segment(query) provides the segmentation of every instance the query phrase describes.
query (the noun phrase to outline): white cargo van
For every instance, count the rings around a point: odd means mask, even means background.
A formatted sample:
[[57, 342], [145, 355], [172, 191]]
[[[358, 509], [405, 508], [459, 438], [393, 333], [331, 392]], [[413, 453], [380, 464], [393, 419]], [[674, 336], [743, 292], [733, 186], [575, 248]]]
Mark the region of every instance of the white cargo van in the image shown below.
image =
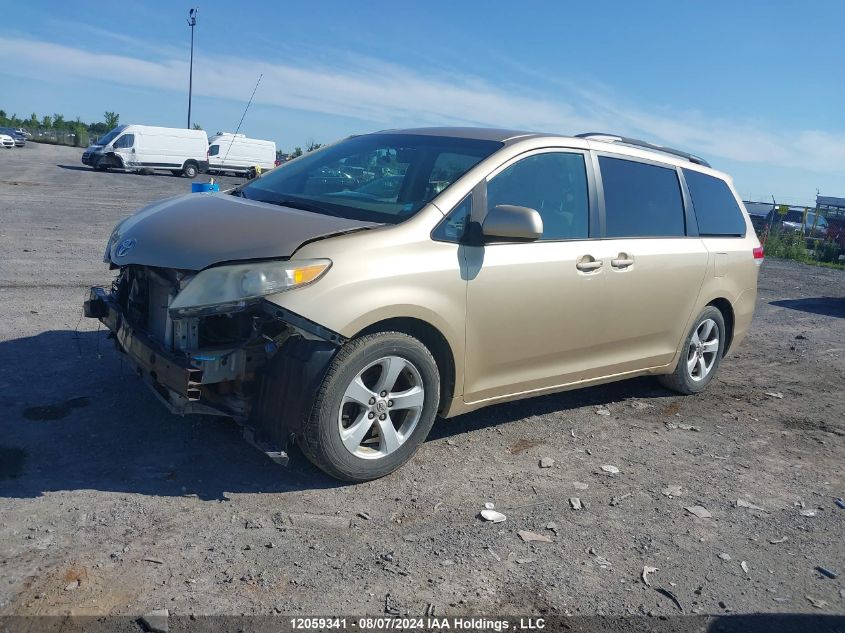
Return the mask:
[[208, 152], [209, 170], [213, 172], [228, 172], [252, 175], [257, 165], [263, 170], [271, 169], [275, 166], [276, 150], [275, 142], [271, 141], [248, 138], [242, 134], [220, 133], [210, 138]]
[[174, 174], [193, 178], [199, 173], [205, 173], [208, 169], [208, 139], [205, 131], [197, 130], [136, 125], [123, 125], [115, 128], [88, 148], [82, 155], [83, 164], [89, 165], [96, 170], [119, 169], [130, 171], [155, 170], [167, 170]]

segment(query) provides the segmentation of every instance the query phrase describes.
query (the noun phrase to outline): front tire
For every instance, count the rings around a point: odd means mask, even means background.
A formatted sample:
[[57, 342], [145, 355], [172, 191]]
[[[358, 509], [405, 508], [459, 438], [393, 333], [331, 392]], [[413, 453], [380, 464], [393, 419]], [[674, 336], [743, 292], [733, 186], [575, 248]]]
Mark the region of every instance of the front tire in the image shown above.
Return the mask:
[[685, 395], [695, 394], [705, 389], [713, 379], [720, 365], [724, 352], [726, 339], [724, 318], [721, 312], [714, 306], [707, 306], [695, 321], [685, 340], [677, 366], [672, 374], [659, 376], [660, 382], [669, 389]]
[[198, 173], [198, 169], [196, 165], [192, 163], [188, 163], [184, 165], [182, 172], [185, 177], [192, 179], [196, 177]]
[[420, 341], [404, 333], [384, 332], [365, 336], [347, 343], [340, 351], [329, 368], [299, 442], [304, 453], [316, 466], [333, 477], [350, 482], [368, 481], [387, 475], [400, 467], [412, 457], [427, 436], [433, 424], [439, 406], [440, 380], [438, 369], [432, 354]]

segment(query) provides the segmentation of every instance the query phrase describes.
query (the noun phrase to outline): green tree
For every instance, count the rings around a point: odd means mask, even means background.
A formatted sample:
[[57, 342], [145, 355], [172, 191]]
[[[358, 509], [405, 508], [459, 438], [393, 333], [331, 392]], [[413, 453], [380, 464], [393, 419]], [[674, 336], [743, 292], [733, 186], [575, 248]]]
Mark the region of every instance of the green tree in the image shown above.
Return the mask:
[[75, 147], [88, 147], [89, 143], [89, 135], [86, 126], [78, 120], [74, 123], [72, 125], [75, 136]]
[[300, 156], [304, 153], [301, 147], [297, 146], [292, 153], [291, 156], [295, 158]]
[[66, 127], [66, 123], [62, 114], [54, 113], [53, 118], [53, 123], [52, 125], [53, 129], [58, 130], [64, 129]]
[[48, 129], [52, 128], [53, 123], [52, 122], [52, 118], [48, 115], [44, 115], [41, 122], [41, 126]]
[[106, 123], [98, 122], [88, 125], [88, 130], [90, 134], [94, 135], [99, 136], [103, 135], [112, 129], [108, 127]]
[[313, 139], [309, 139], [305, 150], [307, 152], [311, 152], [322, 147], [322, 144], [318, 143], [316, 143]]
[[27, 126], [31, 129], [37, 128], [39, 124], [37, 115], [36, 113], [32, 113], [28, 121], [25, 122]]
[[119, 114], [114, 112], [106, 111], [104, 114], [104, 121], [107, 128], [109, 130], [113, 129], [119, 125]]
[[192, 129], [195, 130], [200, 130], [204, 129], [202, 127], [199, 123], [195, 123], [192, 125]]

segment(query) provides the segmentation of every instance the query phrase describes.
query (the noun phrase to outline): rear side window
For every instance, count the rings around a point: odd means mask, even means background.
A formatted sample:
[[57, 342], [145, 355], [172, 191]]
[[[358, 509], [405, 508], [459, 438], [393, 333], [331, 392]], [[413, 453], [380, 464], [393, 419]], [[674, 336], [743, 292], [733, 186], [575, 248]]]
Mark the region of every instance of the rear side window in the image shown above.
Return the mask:
[[676, 237], [685, 235], [684, 211], [679, 181], [675, 169], [627, 160], [600, 156], [599, 160], [605, 200], [606, 237]]
[[684, 169], [683, 171], [693, 205], [700, 235], [705, 236], [744, 236], [746, 231], [746, 224], [741, 211], [726, 181], [698, 172]]

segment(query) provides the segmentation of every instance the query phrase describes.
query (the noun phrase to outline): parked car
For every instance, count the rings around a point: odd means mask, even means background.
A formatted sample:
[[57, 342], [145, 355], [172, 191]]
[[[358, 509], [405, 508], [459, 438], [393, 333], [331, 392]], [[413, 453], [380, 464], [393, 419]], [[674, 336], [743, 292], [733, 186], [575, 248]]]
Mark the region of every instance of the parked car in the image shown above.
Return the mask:
[[4, 148], [9, 149], [14, 148], [16, 143], [14, 138], [6, 134], [0, 133], [0, 143]]
[[775, 205], [772, 201], [767, 203], [761, 202], [743, 201], [743, 204], [750, 218], [753, 227], [758, 236], [762, 235], [768, 231], [775, 213]]
[[[726, 353], [744, 339], [752, 319], [763, 252], [729, 177], [689, 154], [614, 135], [561, 136], [472, 128], [434, 128], [382, 132], [352, 137], [303, 156], [229, 192], [187, 195], [154, 203], [118, 224], [107, 242], [104, 260], [117, 273], [113, 285], [91, 288], [84, 314], [101, 320], [113, 333], [117, 345], [171, 411], [231, 416], [243, 425], [245, 437], [282, 463], [291, 440], [321, 469], [342, 480], [363, 481], [386, 475], [410, 459], [427, 436], [437, 415], [447, 418], [493, 404], [643, 375], [657, 375], [665, 386], [681, 394], [699, 393], [712, 381]], [[340, 176], [351, 165], [375, 179], [402, 174], [397, 197], [361, 196]]]
[[208, 139], [205, 131], [180, 128], [171, 128], [136, 125], [123, 125], [115, 128], [85, 150], [81, 159], [83, 164], [89, 165], [98, 171], [117, 169], [133, 171], [156, 170], [170, 171], [174, 175], [181, 175], [191, 178], [208, 170]]
[[209, 171], [213, 173], [233, 173], [237, 175], [254, 175], [257, 166], [259, 171], [275, 168], [276, 152], [275, 142], [271, 141], [249, 138], [242, 134], [221, 133], [213, 136], [209, 140], [208, 156], [209, 166]]
[[826, 218], [813, 212], [808, 212], [805, 220], [803, 211], [791, 210], [783, 217], [782, 223], [783, 229], [799, 232], [808, 237], [824, 239], [828, 233], [828, 223]]
[[20, 131], [10, 127], [0, 127], [0, 133], [8, 136], [12, 138], [16, 147], [24, 147], [27, 139], [26, 135], [21, 132]]

